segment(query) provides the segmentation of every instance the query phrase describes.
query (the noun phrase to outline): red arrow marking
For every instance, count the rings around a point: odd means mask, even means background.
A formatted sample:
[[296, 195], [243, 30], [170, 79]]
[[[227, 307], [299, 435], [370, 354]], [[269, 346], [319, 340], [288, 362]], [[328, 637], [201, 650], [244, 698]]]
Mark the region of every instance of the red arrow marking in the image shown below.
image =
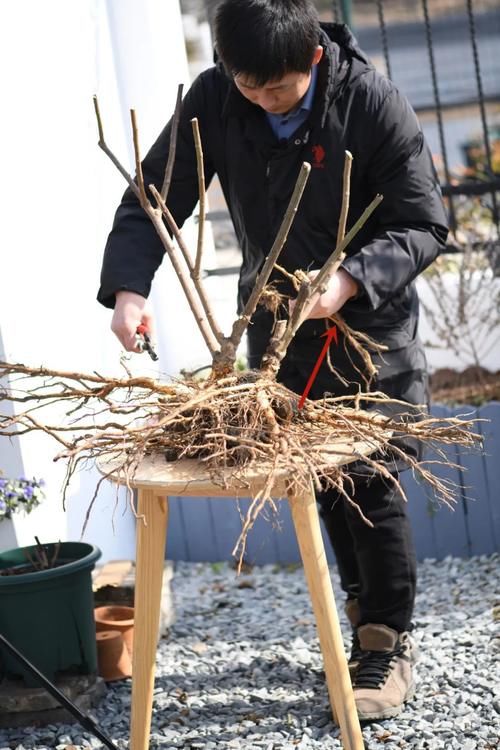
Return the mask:
[[301, 396], [298, 406], [299, 410], [302, 408], [309, 392], [317, 375], [322, 362], [326, 355], [332, 340], [332, 338], [335, 339], [335, 343], [338, 344], [337, 329], [335, 325], [334, 325], [321, 335], [327, 337], [322, 350], [316, 362], [313, 370], [310, 376], [305, 389]]

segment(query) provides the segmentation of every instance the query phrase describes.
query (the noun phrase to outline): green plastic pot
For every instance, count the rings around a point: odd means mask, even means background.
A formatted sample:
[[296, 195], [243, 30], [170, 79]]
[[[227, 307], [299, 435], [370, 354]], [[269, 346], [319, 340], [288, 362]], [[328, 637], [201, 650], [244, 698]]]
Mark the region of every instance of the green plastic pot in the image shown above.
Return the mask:
[[[91, 573], [102, 552], [96, 547], [82, 542], [63, 542], [60, 546], [58, 557], [58, 566], [50, 569], [0, 577], [0, 632], [51, 681], [59, 674], [93, 674], [97, 672], [96, 642]], [[8, 677], [23, 677], [27, 686], [39, 686], [31, 674], [10, 655], [0, 651], [0, 673]], [[8, 550], [0, 554], [0, 569], [25, 566], [27, 561], [26, 551], [34, 558], [36, 546]]]

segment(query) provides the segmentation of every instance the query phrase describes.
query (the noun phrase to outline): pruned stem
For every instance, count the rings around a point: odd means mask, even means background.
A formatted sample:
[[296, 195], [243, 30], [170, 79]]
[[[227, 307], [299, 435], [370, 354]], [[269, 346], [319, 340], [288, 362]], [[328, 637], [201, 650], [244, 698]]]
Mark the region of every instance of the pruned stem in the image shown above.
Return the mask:
[[335, 273], [345, 256], [345, 250], [348, 245], [364, 225], [382, 199], [381, 194], [375, 197], [348, 233], [344, 236], [349, 207], [350, 189], [350, 179], [352, 160], [352, 154], [346, 150], [345, 157], [343, 179], [343, 194], [336, 248], [327, 260], [314, 279], [310, 281], [306, 276], [302, 281], [293, 310], [282, 338], [275, 346], [268, 348], [264, 356], [263, 367], [268, 373], [276, 373], [290, 343], [298, 329], [306, 319], [316, 300], [316, 296], [324, 292], [332, 275]]
[[204, 165], [202, 144], [199, 129], [198, 120], [196, 117], [191, 120], [195, 145], [197, 166], [199, 197], [199, 215], [198, 232], [197, 249], [194, 270], [194, 277], [199, 280], [203, 247], [205, 220], [205, 188]]
[[160, 208], [154, 209], [150, 204], [145, 209], [155, 228], [173, 266], [197, 323], [200, 331], [212, 356], [212, 358], [219, 349], [219, 344], [208, 322], [205, 312], [200, 304], [198, 290], [194, 289], [192, 281], [181, 264], [177, 255], [176, 249], [169, 235], [162, 218], [162, 213]]
[[[96, 96], [94, 102], [99, 134], [99, 145], [125, 178], [139, 201], [142, 207], [152, 222], [176, 273], [200, 331], [212, 357], [219, 351], [219, 342], [214, 334], [205, 314], [196, 295], [199, 294], [199, 289], [194, 289], [191, 282], [177, 256], [177, 252], [163, 221], [161, 208], [154, 208], [146, 196], [143, 179], [135, 113], [131, 111], [138, 186], [134, 181], [105, 143], [102, 123]], [[156, 196], [159, 194], [155, 187]]]
[[[311, 295], [322, 293], [330, 278], [337, 269], [342, 261], [342, 257], [346, 248], [362, 228], [373, 212], [383, 200], [383, 196], [378, 193], [365, 210], [359, 219], [355, 223], [335, 250], [317, 275], [312, 281], [310, 289]], [[302, 323], [306, 316], [303, 316], [301, 322]]]
[[[343, 177], [343, 189], [342, 193], [343, 197], [337, 235], [336, 248], [341, 244], [345, 236], [346, 225], [349, 208], [350, 196], [350, 183], [352, 162], [353, 158], [351, 152], [346, 149], [345, 154]], [[331, 359], [330, 349], [328, 349], [326, 357], [328, 368], [346, 385], [345, 379], [337, 372], [333, 366]], [[373, 366], [369, 354], [362, 349], [372, 368]], [[340, 265], [346, 255], [343, 252], [338, 264]], [[325, 326], [328, 331], [329, 327], [329, 320], [325, 318]]]
[[139, 199], [142, 207], [145, 208], [149, 203], [146, 195], [140, 155], [140, 151], [139, 140], [135, 110], [131, 108], [130, 113], [132, 127], [135, 162], [136, 166], [136, 177], [139, 190]]
[[172, 121], [171, 132], [170, 137], [169, 152], [161, 193], [162, 200], [166, 203], [172, 177], [176, 151], [177, 135], [182, 102], [183, 84], [179, 84], [177, 94], [175, 109]]
[[260, 297], [283, 247], [296, 214], [311, 168], [309, 163], [304, 162], [302, 166], [286, 212], [279, 230], [272, 247], [256, 280], [254, 287], [242, 313], [234, 322], [230, 338], [236, 350], [254, 312], [257, 307]]
[[161, 210], [167, 222], [169, 229], [176, 240], [185, 262], [192, 276], [194, 271], [194, 265], [188, 249], [182, 235], [181, 231], [168, 207], [164, 202], [159, 192], [154, 184], [150, 184], [149, 189], [156, 201], [158, 206]]
[[177, 242], [189, 271], [190, 275], [211, 329], [217, 341], [221, 343], [224, 337], [222, 332], [218, 325], [211, 307], [203, 285], [200, 279], [196, 274], [194, 266], [187, 247], [185, 243], [180, 230], [174, 218], [154, 185], [152, 183], [149, 188], [163, 214], [166, 219], [170, 229]]
[[93, 99], [98, 128], [99, 136], [98, 145], [104, 152], [112, 162], [125, 179], [137, 198], [139, 198], [139, 190], [131, 175], [130, 175], [107, 145], [105, 141], [103, 128], [97, 96], [94, 95]]
[[339, 221], [336, 245], [336, 249], [341, 244], [345, 236], [346, 225], [349, 208], [350, 196], [350, 180], [353, 156], [350, 151], [346, 150], [345, 153], [344, 169], [343, 174], [343, 187], [341, 212]]
[[97, 96], [95, 94], [93, 97], [94, 108], [96, 116], [98, 126], [99, 140], [99, 145], [104, 142], [104, 135], [103, 130], [102, 121], [99, 108]]

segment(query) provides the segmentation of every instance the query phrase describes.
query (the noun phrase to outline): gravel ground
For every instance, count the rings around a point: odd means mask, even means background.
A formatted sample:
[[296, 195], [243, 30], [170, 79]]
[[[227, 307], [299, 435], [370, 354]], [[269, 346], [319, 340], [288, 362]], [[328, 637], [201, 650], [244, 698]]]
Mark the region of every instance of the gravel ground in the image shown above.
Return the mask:
[[[160, 641], [150, 748], [247, 749], [272, 750], [341, 749], [339, 735], [331, 720], [319, 648], [302, 568], [265, 566], [251, 569], [238, 577], [228, 564], [178, 564], [173, 582], [177, 619], [168, 638]], [[418, 694], [397, 718], [364, 726], [363, 731], [367, 750], [406, 748], [437, 750], [490, 750], [499, 747], [500, 708], [498, 663], [500, 652], [498, 575], [500, 555], [464, 560], [449, 558], [440, 562], [429, 560], [419, 565], [419, 591], [416, 604], [414, 636], [421, 653], [417, 668]], [[0, 748], [30, 748], [101, 747], [100, 743], [76, 725], [53, 726], [0, 731]], [[127, 748], [130, 680], [113, 684], [95, 715], [100, 727], [123, 748]], [[342, 602], [336, 570], [332, 571], [337, 601]], [[349, 629], [342, 611], [342, 630], [348, 637]]]

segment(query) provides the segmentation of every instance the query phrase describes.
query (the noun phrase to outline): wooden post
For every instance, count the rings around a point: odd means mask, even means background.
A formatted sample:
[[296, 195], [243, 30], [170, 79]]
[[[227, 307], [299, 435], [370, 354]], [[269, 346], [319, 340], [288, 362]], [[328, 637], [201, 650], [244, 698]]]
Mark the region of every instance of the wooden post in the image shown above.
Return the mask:
[[150, 732], [158, 634], [168, 512], [168, 498], [159, 497], [156, 490], [138, 488], [138, 506], [135, 589], [134, 622], [134, 637], [132, 675], [131, 735], [130, 750], [148, 750]]
[[337, 611], [321, 531], [314, 490], [311, 483], [310, 492], [299, 495], [289, 495], [290, 506], [316, 621], [330, 699], [334, 717], [340, 727], [343, 746], [345, 750], [364, 750], [364, 744], [355, 704]]

